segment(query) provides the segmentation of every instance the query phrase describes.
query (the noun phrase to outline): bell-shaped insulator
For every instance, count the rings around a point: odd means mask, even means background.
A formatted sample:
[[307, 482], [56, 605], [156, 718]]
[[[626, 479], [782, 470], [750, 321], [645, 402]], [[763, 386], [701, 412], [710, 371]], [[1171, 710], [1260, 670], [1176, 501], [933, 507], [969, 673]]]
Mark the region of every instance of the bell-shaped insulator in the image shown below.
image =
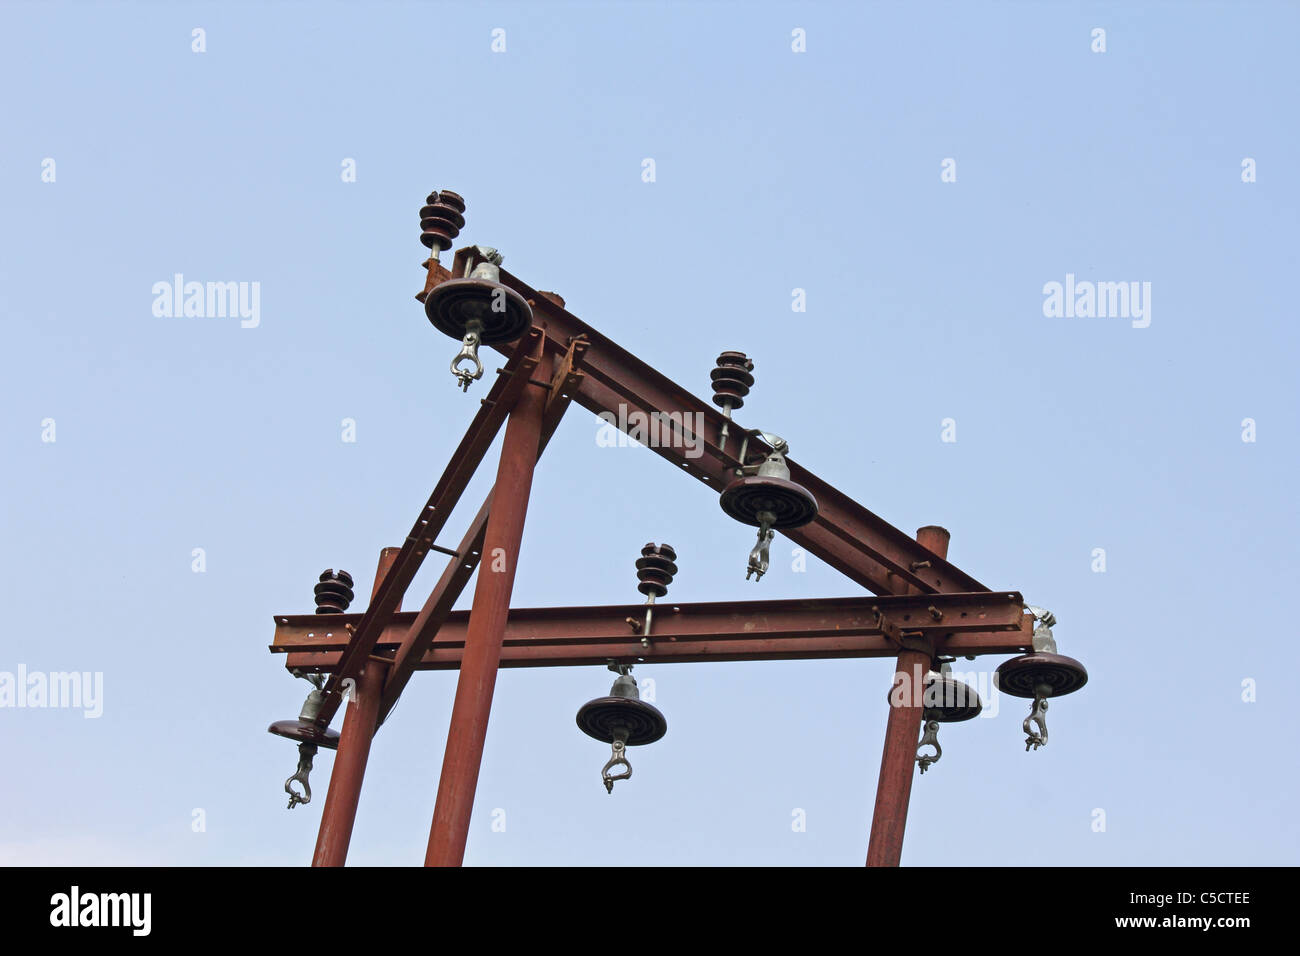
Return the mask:
[[617, 677], [608, 696], [593, 699], [582, 706], [577, 715], [577, 724], [584, 733], [605, 743], [612, 743], [620, 737], [628, 747], [652, 743], [663, 737], [667, 730], [666, 718], [654, 705], [640, 699], [636, 681], [629, 673]]
[[324, 691], [315, 688], [307, 695], [297, 720], [283, 720], [272, 723], [268, 728], [268, 732], [302, 743], [308, 743], [329, 749], [337, 749], [340, 736], [339, 732], [322, 726], [316, 722], [324, 700]]
[[[608, 696], [589, 701], [579, 709], [576, 720], [580, 729], [593, 738], [612, 745], [612, 755], [602, 769], [602, 780], [608, 793], [612, 793], [615, 781], [629, 779], [632, 774], [632, 767], [626, 756], [625, 747], [652, 743], [663, 737], [667, 729], [666, 719], [656, 707], [640, 699], [636, 681], [629, 673], [619, 673]], [[611, 774], [611, 769], [618, 766], [625, 768], [621, 773]]]
[[756, 473], [737, 478], [726, 487], [720, 497], [720, 505], [727, 514], [741, 522], [758, 528], [758, 542], [750, 554], [746, 578], [755, 573], [758, 581], [767, 570], [769, 562], [769, 547], [775, 530], [797, 528], [808, 524], [816, 518], [818, 511], [816, 499], [807, 489], [791, 480], [789, 469], [784, 457], [785, 443], [775, 436], [763, 436], [774, 447], [756, 469]]
[[[520, 338], [532, 325], [532, 310], [527, 301], [519, 294], [500, 283], [499, 258], [493, 250], [494, 259], [480, 262], [469, 277], [449, 280], [438, 285], [428, 292], [424, 300], [426, 315], [434, 326], [448, 336], [462, 340], [462, 350], [452, 361], [451, 370], [464, 391], [474, 381], [482, 377], [484, 370], [477, 351], [480, 345], [510, 342]], [[473, 369], [460, 367], [462, 362], [472, 362]]]
[[268, 728], [268, 732], [302, 743], [311, 743], [326, 749], [337, 750], [340, 737], [339, 732], [329, 728], [321, 728], [312, 722], [299, 720], [283, 720], [272, 723]]
[[[1049, 651], [1036, 650], [1032, 653], [1013, 658], [1000, 664], [994, 675], [995, 686], [1006, 693], [1035, 701], [1030, 716], [1023, 721], [1022, 728], [1026, 735], [1026, 751], [1047, 745], [1048, 739], [1046, 716], [1050, 699], [1075, 692], [1087, 684], [1088, 676], [1083, 664], [1072, 658]], [[1048, 628], [1040, 627], [1035, 633], [1035, 645], [1040, 644], [1039, 633], [1047, 630], [1048, 647], [1055, 647]]]
[[[288, 810], [311, 801], [311, 792], [309, 777], [318, 748], [338, 750], [340, 733], [316, 722], [324, 700], [324, 692], [319, 687], [311, 692], [306, 699], [297, 720], [281, 720], [270, 725], [269, 732], [298, 742], [299, 759], [296, 771], [285, 781], [284, 790], [289, 795]], [[301, 789], [295, 790], [295, 783]]]
[[479, 344], [495, 344], [517, 340], [530, 328], [532, 323], [532, 311], [524, 297], [499, 282], [499, 267], [490, 262], [480, 262], [468, 278], [451, 279], [436, 286], [427, 294], [424, 303], [426, 316], [437, 329], [450, 337], [463, 340], [468, 333], [477, 332]]
[[1075, 692], [1084, 686], [1088, 679], [1087, 671], [1079, 661], [1063, 655], [1043, 652], [1035, 652], [1005, 661], [995, 671], [995, 684], [1000, 691], [1019, 697], [1031, 699], [1038, 697], [1059, 697]]
[[721, 494], [720, 503], [723, 510], [737, 521], [756, 527], [766, 526], [775, 529], [795, 528], [808, 524], [816, 518], [818, 507], [815, 497], [802, 486], [790, 480], [790, 473], [783, 454], [773, 450], [758, 467], [756, 474], [739, 478], [731, 482]]
[[932, 672], [926, 680], [923, 697], [924, 719], [948, 723], [960, 722], [978, 717], [982, 710], [982, 703], [975, 688], [949, 675]]
[[[923, 712], [923, 735], [918, 746], [916, 761], [922, 774], [941, 758], [943, 752], [938, 739], [939, 723], [952, 723], [972, 719], [982, 712], [982, 704], [975, 689], [950, 675], [948, 666], [945, 662], [939, 671], [930, 670], [925, 677], [922, 700]], [[933, 747], [933, 753], [926, 753], [925, 747]]]

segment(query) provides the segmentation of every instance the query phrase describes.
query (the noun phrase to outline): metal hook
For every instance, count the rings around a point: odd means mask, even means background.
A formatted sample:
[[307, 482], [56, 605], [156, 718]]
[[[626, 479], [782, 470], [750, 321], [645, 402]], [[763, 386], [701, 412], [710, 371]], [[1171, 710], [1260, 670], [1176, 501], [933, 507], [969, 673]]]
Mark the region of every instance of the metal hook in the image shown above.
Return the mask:
[[[315, 744], [305, 742], [299, 744], [298, 748], [300, 756], [296, 772], [286, 780], [284, 788], [290, 797], [287, 809], [292, 809], [298, 804], [308, 804], [311, 799], [311, 790], [308, 779], [309, 774], [313, 766], [313, 760], [318, 748]], [[292, 784], [296, 781], [300, 783], [303, 791], [301, 795], [294, 791]]]
[[[943, 754], [937, 738], [939, 727], [938, 721], [929, 720], [924, 723], [924, 732], [919, 744], [916, 759], [923, 775], [930, 765], [938, 761]], [[928, 745], [932, 746], [935, 750], [934, 755], [922, 754], [921, 750]]]
[[[1035, 696], [1033, 708], [1030, 715], [1022, 722], [1022, 729], [1027, 734], [1026, 745], [1026, 752], [1032, 749], [1036, 750], [1048, 742], [1048, 733], [1045, 718], [1048, 707], [1048, 702], [1046, 697], [1040, 693]], [[1037, 724], [1039, 733], [1035, 733], [1031, 728], [1031, 724]]]
[[[626, 759], [625, 743], [624, 739], [615, 739], [612, 744], [612, 756], [602, 768], [602, 779], [608, 794], [612, 794], [613, 785], [616, 781], [629, 779], [632, 774], [632, 768], [630, 762]], [[614, 775], [609, 774], [610, 769], [619, 765], [626, 767], [626, 772]]]
[[[467, 332], [463, 338], [462, 351], [452, 360], [451, 370], [459, 382], [463, 391], [467, 391], [470, 383], [483, 377], [484, 369], [478, 355], [478, 347], [480, 343], [480, 331], [475, 329]], [[463, 370], [457, 367], [464, 361], [474, 362], [475, 369], [472, 373], [468, 370]]]
[[769, 551], [770, 543], [774, 537], [774, 531], [765, 523], [759, 528], [757, 545], [750, 552], [747, 569], [746, 579], [748, 580], [751, 574], [756, 574], [755, 581], [761, 580], [762, 575], [768, 570], [770, 558]]

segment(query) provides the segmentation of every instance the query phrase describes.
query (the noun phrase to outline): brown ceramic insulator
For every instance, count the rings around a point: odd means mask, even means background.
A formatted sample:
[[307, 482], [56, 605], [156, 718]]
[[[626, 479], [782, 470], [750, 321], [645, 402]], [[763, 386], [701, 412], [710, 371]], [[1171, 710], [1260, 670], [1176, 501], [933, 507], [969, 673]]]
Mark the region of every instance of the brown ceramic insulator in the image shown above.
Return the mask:
[[770, 527], [781, 529], [800, 527], [816, 519], [818, 508], [816, 498], [806, 489], [792, 481], [772, 476], [747, 476], [735, 480], [721, 493], [720, 504], [726, 513], [737, 520], [756, 527], [761, 527], [760, 513], [766, 512], [776, 517]]
[[[471, 321], [477, 321], [482, 328], [480, 342], [489, 345], [517, 340], [531, 327], [533, 315], [527, 301], [515, 291], [491, 280], [472, 278], [459, 278], [440, 283], [431, 290], [424, 300], [426, 315], [438, 330], [455, 339], [462, 339]], [[500, 311], [495, 307], [498, 303], [505, 306]]]
[[931, 678], [926, 684], [923, 697], [924, 719], [942, 722], [958, 722], [968, 720], [978, 716], [982, 710], [982, 704], [975, 689], [961, 681], [948, 676], [943, 676], [936, 678]]
[[430, 193], [426, 200], [427, 204], [432, 204], [440, 202], [452, 207], [458, 212], [462, 214], [465, 212], [466, 206], [464, 199], [458, 194], [449, 190], [442, 190]]
[[322, 573], [314, 590], [317, 614], [340, 614], [346, 611], [354, 597], [352, 576], [347, 572], [342, 570], [336, 572], [330, 569]]
[[608, 696], [588, 701], [577, 713], [577, 724], [583, 732], [596, 739], [611, 744], [619, 733], [626, 733], [626, 746], [639, 746], [657, 741], [666, 734], [667, 725], [665, 716], [653, 705], [639, 699], [617, 696]]
[[636, 560], [635, 565], [639, 582], [638, 589], [642, 594], [663, 597], [678, 570], [675, 563], [676, 553], [670, 545], [656, 545], [649, 542], [641, 551], [642, 556]]
[[1048, 688], [1047, 697], [1057, 697], [1075, 692], [1087, 684], [1088, 676], [1086, 670], [1080, 662], [1063, 655], [1039, 652], [1013, 658], [1002, 663], [995, 672], [995, 686], [1000, 690], [1011, 695], [1026, 698], [1036, 698], [1039, 686]]
[[311, 743], [326, 749], [337, 750], [341, 733], [332, 729], [320, 727], [313, 723], [299, 719], [276, 721], [268, 727], [268, 732], [302, 743]]
[[421, 241], [426, 247], [440, 251], [450, 248], [465, 223], [464, 215], [465, 207], [464, 200], [456, 193], [444, 190], [440, 192], [436, 191], [427, 196], [426, 205], [420, 210], [421, 230]]
[[430, 220], [435, 220], [448, 223], [453, 229], [458, 230], [464, 227], [465, 217], [449, 206], [444, 204], [433, 204], [421, 207], [420, 214], [422, 228], [426, 228], [425, 223]]
[[754, 382], [752, 371], [754, 363], [741, 352], [725, 351], [716, 360], [716, 368], [711, 371], [712, 386], [714, 393], [712, 401], [720, 407], [741, 408]]

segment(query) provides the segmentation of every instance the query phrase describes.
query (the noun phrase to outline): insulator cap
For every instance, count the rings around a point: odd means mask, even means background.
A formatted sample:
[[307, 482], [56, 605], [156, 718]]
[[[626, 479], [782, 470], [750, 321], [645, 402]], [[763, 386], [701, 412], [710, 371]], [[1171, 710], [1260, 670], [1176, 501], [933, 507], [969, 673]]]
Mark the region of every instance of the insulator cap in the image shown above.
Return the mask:
[[720, 407], [741, 408], [754, 382], [753, 370], [754, 364], [744, 353], [736, 351], [724, 351], [717, 359], [716, 368], [711, 371], [712, 386], [714, 391], [713, 402]]
[[638, 589], [642, 594], [663, 597], [677, 572], [678, 568], [674, 562], [677, 556], [671, 545], [648, 543], [641, 550], [642, 557], [638, 558], [635, 563], [639, 582]]
[[464, 199], [459, 194], [449, 190], [443, 190], [431, 192], [425, 201], [429, 204], [441, 202], [453, 207], [458, 212], [462, 214], [465, 212], [466, 206]]

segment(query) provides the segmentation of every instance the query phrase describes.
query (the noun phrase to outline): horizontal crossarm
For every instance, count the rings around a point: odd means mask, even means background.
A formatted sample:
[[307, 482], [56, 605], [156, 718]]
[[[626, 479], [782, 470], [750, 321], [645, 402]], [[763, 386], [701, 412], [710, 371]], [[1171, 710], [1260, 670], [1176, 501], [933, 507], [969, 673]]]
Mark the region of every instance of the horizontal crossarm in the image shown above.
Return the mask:
[[[1018, 592], [985, 592], [974, 593], [772, 601], [657, 604], [651, 634], [642, 642], [643, 605], [512, 609], [506, 631], [502, 667], [567, 666], [616, 660], [624, 663], [720, 660], [766, 660], [897, 656], [899, 636], [932, 640], [937, 653], [953, 655], [1018, 654], [1032, 648], [1032, 621]], [[306, 671], [333, 672], [347, 636], [342, 626], [353, 616], [278, 615], [272, 651], [287, 654], [290, 665]], [[469, 613], [450, 612], [415, 669], [456, 669], [463, 649]], [[383, 657], [398, 650], [416, 615], [399, 612], [376, 644], [375, 654]]]

